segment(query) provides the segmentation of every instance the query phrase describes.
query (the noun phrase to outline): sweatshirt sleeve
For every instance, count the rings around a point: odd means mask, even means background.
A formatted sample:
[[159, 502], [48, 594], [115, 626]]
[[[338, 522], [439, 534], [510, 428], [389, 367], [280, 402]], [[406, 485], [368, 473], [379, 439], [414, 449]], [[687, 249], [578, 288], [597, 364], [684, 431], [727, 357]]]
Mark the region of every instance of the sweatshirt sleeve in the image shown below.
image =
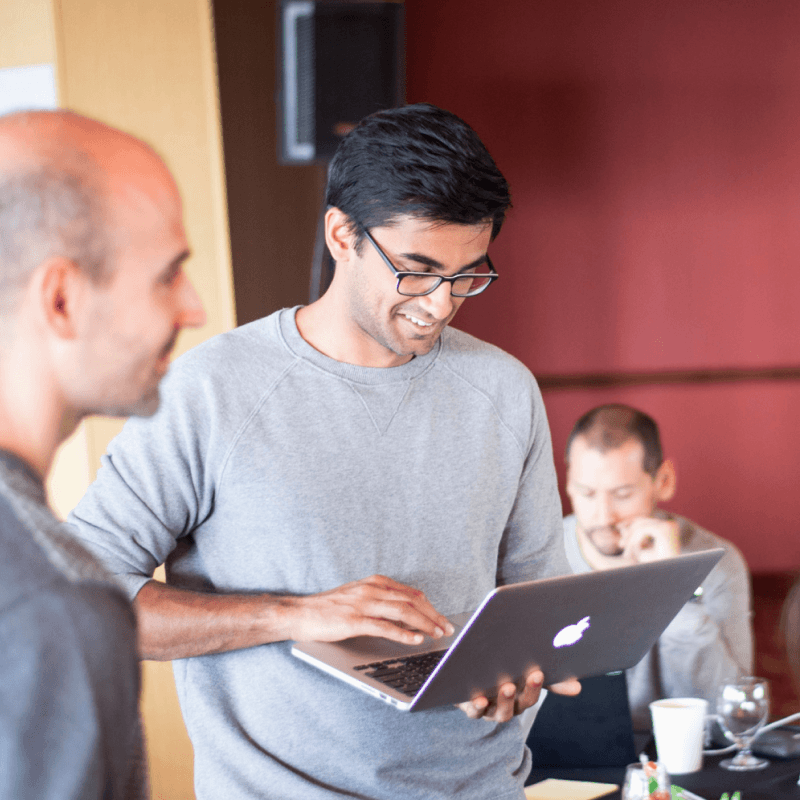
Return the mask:
[[570, 570], [565, 554], [561, 506], [554, 464], [551, 437], [543, 401], [538, 386], [531, 375], [531, 393], [526, 406], [530, 409], [531, 432], [517, 496], [504, 533], [498, 566], [498, 585], [569, 574]]
[[686, 604], [660, 637], [658, 645], [663, 695], [668, 697], [689, 696], [703, 697], [713, 704], [718, 687], [721, 683], [752, 672], [753, 646], [749, 577], [744, 560], [735, 548], [728, 546], [726, 554], [703, 585], [703, 594]]
[[215, 421], [221, 418], [214, 408], [213, 384], [196, 380], [190, 386], [183, 386], [182, 371], [171, 371], [161, 390], [162, 400], [158, 413], [150, 419], [131, 418], [109, 446], [95, 481], [68, 518], [86, 548], [119, 578], [131, 600], [177, 546], [212, 510], [214, 501], [215, 467], [219, 462], [211, 453], [224, 448], [224, 434]]

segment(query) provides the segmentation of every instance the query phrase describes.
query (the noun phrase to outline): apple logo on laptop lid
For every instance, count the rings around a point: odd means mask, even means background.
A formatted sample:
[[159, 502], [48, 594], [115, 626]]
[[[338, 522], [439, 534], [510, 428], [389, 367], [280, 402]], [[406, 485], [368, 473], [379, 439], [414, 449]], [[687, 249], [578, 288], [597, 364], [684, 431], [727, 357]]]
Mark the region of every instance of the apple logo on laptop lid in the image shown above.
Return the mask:
[[558, 648], [568, 646], [574, 644], [581, 639], [586, 629], [590, 628], [590, 617], [586, 616], [578, 622], [567, 626], [558, 632], [553, 641], [553, 647]]

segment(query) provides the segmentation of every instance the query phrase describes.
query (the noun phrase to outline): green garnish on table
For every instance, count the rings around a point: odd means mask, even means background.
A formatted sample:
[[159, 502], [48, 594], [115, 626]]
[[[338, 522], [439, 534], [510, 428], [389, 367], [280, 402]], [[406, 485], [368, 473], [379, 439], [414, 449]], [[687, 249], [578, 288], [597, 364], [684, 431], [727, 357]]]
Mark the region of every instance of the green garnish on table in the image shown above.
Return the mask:
[[[685, 795], [686, 790], [673, 784], [671, 787], [671, 800], [688, 800], [686, 793]], [[735, 791], [731, 796], [727, 791], [721, 795], [720, 800], [741, 800], [741, 795], [740, 791]], [[692, 792], [691, 797], [697, 797]]]

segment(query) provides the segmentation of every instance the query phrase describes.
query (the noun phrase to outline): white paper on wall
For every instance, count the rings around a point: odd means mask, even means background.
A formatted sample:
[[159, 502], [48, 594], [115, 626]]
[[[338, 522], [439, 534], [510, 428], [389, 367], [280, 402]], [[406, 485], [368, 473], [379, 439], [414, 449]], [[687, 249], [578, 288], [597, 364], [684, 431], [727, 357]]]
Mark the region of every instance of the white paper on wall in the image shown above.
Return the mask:
[[33, 109], [53, 109], [57, 107], [57, 100], [54, 68], [52, 64], [35, 65], [0, 69], [0, 114], [18, 110]]

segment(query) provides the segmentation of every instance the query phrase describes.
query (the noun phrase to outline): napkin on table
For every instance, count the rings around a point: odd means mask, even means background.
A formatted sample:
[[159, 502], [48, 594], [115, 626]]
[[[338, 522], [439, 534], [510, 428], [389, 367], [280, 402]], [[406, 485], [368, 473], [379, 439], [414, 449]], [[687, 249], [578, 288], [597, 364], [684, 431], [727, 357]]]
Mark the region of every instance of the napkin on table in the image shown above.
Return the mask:
[[616, 784], [556, 779], [550, 778], [525, 787], [526, 800], [592, 800], [609, 794], [620, 788]]

